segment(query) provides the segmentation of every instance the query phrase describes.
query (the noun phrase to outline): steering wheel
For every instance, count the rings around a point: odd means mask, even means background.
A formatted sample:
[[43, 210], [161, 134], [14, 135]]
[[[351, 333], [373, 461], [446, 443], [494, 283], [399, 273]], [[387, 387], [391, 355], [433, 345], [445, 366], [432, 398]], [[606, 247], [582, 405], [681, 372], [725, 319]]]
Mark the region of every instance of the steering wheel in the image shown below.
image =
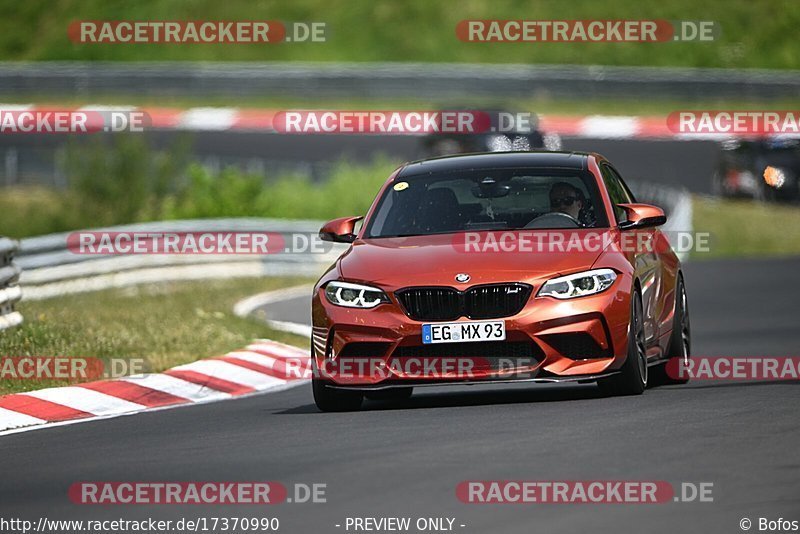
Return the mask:
[[559, 212], [551, 212], [542, 215], [536, 218], [525, 226], [524, 229], [543, 228], [576, 228], [584, 226], [579, 221], [567, 213]]

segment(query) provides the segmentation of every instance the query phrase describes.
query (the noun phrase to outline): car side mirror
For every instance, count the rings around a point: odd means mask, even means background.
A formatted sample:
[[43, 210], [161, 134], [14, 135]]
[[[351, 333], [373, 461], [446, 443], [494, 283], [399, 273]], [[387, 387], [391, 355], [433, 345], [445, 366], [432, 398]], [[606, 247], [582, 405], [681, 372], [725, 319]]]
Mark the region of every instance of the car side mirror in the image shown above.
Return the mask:
[[625, 204], [617, 204], [620, 208], [624, 209], [627, 215], [627, 220], [620, 223], [618, 227], [622, 230], [639, 229], [660, 226], [667, 222], [667, 218], [662, 209], [653, 205], [643, 204], [623, 203]]
[[320, 239], [326, 241], [344, 243], [351, 243], [355, 240], [356, 236], [354, 229], [357, 222], [364, 218], [362, 216], [357, 216], [353, 217], [344, 217], [335, 219], [328, 222], [320, 229], [319, 234]]

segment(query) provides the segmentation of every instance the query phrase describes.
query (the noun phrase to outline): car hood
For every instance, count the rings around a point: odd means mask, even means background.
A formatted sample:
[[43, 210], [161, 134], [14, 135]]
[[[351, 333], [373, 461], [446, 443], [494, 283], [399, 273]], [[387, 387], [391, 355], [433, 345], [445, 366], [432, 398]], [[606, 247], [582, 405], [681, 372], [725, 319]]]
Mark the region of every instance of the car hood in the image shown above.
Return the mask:
[[[340, 275], [347, 280], [375, 283], [389, 289], [415, 285], [439, 285], [458, 286], [455, 276], [461, 272], [470, 275], [468, 285], [509, 281], [531, 281], [589, 269], [613, 237], [609, 229], [569, 230], [479, 232], [480, 239], [477, 245], [466, 249], [463, 234], [455, 234], [358, 240], [339, 260]], [[523, 238], [530, 240], [525, 245]]]

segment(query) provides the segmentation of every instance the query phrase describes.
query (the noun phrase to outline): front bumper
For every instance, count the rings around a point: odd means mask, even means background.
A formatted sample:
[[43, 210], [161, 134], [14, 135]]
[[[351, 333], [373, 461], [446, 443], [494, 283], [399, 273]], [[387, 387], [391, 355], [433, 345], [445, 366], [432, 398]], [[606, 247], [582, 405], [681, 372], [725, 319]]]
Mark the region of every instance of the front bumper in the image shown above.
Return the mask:
[[[422, 344], [422, 325], [429, 322], [410, 319], [392, 292], [386, 291], [392, 302], [369, 310], [338, 307], [329, 303], [320, 287], [315, 293], [312, 304], [313, 339], [312, 354], [317, 375], [332, 386], [353, 387], [367, 390], [401, 386], [518, 382], [592, 381], [615, 373], [624, 362], [626, 356], [631, 284], [627, 276], [619, 276], [612, 287], [600, 294], [568, 300], [559, 300], [549, 297], [538, 298], [533, 294], [519, 313], [502, 319], [506, 327], [506, 341], [468, 343]], [[470, 320], [461, 317], [457, 322]]]

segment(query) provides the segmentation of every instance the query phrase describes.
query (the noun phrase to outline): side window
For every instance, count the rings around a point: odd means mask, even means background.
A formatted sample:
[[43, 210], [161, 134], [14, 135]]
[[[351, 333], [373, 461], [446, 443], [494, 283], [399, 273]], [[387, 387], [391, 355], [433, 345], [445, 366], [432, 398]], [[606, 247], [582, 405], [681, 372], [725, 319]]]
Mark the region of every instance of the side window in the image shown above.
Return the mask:
[[626, 220], [626, 213], [624, 209], [617, 207], [619, 204], [635, 202], [633, 197], [617, 173], [609, 165], [601, 164], [601, 172], [612, 203], [614, 206], [614, 212], [618, 224]]
[[628, 203], [637, 203], [637, 201], [630, 189], [622, 178], [618, 171], [609, 165], [608, 166], [609, 170], [613, 176], [615, 176], [625, 193], [626, 198]]

